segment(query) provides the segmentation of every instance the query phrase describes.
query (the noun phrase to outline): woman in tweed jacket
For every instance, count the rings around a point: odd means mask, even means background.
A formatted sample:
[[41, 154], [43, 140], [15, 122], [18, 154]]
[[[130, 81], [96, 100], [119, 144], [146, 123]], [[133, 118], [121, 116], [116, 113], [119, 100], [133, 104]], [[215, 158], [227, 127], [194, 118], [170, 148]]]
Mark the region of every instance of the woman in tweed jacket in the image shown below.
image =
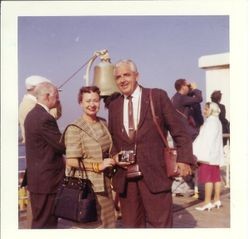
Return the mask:
[[[89, 223], [73, 223], [70, 227], [91, 228], [115, 228], [115, 211], [111, 191], [111, 185], [110, 178], [106, 176], [106, 171], [114, 166], [115, 162], [109, 155], [112, 145], [112, 141], [111, 136], [107, 128], [105, 121], [97, 116], [100, 106], [100, 92], [98, 88], [94, 86], [89, 87], [82, 87], [79, 92], [78, 97], [78, 102], [83, 110], [82, 116], [69, 125], [66, 129], [64, 137], [66, 148], [66, 174], [68, 174], [71, 168], [78, 168], [78, 159], [82, 160], [87, 171], [87, 174], [93, 185], [93, 188], [97, 195], [97, 199], [98, 221]], [[80, 175], [77, 170], [75, 176]]]

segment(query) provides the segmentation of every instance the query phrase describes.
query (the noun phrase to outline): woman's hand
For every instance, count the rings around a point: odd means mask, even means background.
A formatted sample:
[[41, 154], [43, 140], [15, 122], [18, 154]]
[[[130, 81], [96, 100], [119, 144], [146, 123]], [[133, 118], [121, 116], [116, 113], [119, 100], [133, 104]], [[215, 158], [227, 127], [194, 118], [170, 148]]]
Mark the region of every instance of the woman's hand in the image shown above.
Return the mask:
[[113, 167], [116, 163], [116, 161], [112, 158], [104, 158], [103, 162], [99, 164], [99, 170], [102, 171], [109, 167]]

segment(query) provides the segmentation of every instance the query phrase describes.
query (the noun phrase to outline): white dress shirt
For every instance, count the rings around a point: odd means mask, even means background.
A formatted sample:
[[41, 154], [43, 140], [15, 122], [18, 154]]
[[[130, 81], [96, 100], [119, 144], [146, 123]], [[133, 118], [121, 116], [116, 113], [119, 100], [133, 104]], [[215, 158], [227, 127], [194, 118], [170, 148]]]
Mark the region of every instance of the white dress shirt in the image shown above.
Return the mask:
[[[139, 85], [138, 85], [135, 90], [131, 96], [132, 96], [133, 110], [133, 114], [135, 130], [137, 130], [137, 129], [139, 122], [140, 118], [141, 100], [141, 89]], [[126, 131], [128, 134], [128, 100], [126, 96], [124, 96], [124, 100], [123, 115], [123, 123]]]

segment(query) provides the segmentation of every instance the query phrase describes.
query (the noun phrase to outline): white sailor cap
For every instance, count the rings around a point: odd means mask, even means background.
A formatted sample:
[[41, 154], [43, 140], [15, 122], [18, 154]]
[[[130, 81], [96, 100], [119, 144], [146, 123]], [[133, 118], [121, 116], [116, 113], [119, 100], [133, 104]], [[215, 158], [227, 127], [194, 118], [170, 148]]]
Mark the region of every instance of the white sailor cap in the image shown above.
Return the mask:
[[31, 75], [33, 76], [29, 76], [28, 79], [27, 77], [25, 81], [26, 89], [29, 90], [33, 88], [39, 84], [44, 82], [48, 82], [51, 83], [51, 81], [44, 77], [36, 75]]

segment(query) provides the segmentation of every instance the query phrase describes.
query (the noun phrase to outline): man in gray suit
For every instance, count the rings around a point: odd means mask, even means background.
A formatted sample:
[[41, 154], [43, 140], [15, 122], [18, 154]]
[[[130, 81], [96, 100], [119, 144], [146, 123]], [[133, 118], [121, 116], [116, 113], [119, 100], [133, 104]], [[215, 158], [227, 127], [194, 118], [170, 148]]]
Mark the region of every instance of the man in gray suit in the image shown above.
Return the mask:
[[57, 106], [59, 99], [58, 89], [52, 84], [48, 82], [45, 82], [38, 85], [35, 90], [35, 94], [37, 99], [37, 103], [33, 109], [28, 114], [25, 120], [24, 124], [26, 139], [26, 144], [27, 174], [28, 190], [30, 191], [30, 195], [32, 211], [32, 228], [57, 228], [57, 219], [53, 214], [55, 199], [57, 190], [64, 177], [65, 163], [62, 155], [65, 151], [64, 145], [60, 142], [61, 134], [55, 119], [49, 112], [49, 110]]
[[[152, 227], [157, 228], [172, 227], [172, 197], [171, 188], [172, 180], [168, 178], [165, 170], [164, 151], [164, 145], [153, 121], [149, 101], [149, 89], [141, 87], [138, 83], [139, 75], [136, 65], [130, 60], [124, 60], [116, 63], [114, 73], [117, 85], [122, 94], [110, 103], [109, 108], [109, 126], [114, 144], [113, 154], [118, 153], [122, 150], [134, 150], [136, 155], [136, 162], [139, 166], [142, 177], [131, 179], [126, 179], [127, 166], [121, 163], [113, 179], [114, 190], [119, 194], [121, 206], [122, 218], [123, 227], [138, 228]], [[191, 140], [178, 118], [170, 100], [165, 91], [158, 89], [153, 89], [153, 101], [156, 115], [160, 118], [161, 127], [165, 132], [169, 130], [177, 145], [178, 157], [178, 166], [180, 174], [184, 176], [192, 174], [190, 164], [193, 163]], [[132, 96], [133, 110], [133, 114], [135, 137], [129, 137], [130, 125], [128, 116], [129, 108], [128, 102], [130, 97], [127, 96]]]

